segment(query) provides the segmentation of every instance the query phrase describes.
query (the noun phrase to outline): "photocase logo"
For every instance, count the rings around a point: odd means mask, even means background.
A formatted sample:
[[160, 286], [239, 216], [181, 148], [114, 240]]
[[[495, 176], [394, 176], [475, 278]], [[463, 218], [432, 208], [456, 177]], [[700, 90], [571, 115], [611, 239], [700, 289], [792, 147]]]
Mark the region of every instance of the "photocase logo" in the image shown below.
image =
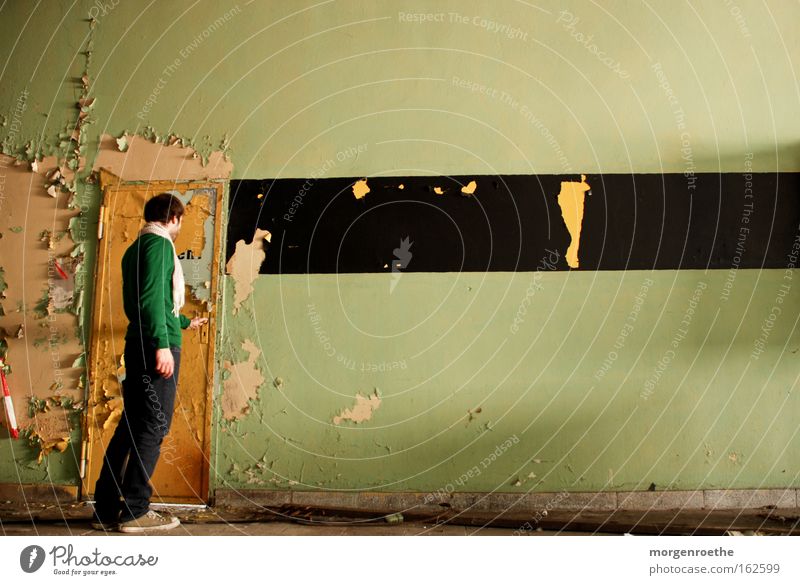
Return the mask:
[[20, 565], [23, 571], [27, 573], [33, 573], [40, 569], [45, 560], [45, 552], [43, 548], [37, 545], [30, 545], [23, 549], [20, 555]]
[[407, 236], [400, 241], [400, 247], [394, 249], [393, 252], [395, 258], [392, 262], [392, 279], [390, 283], [390, 294], [392, 293], [402, 275], [401, 270], [407, 267], [414, 255], [409, 251], [414, 242], [409, 242], [409, 237]]

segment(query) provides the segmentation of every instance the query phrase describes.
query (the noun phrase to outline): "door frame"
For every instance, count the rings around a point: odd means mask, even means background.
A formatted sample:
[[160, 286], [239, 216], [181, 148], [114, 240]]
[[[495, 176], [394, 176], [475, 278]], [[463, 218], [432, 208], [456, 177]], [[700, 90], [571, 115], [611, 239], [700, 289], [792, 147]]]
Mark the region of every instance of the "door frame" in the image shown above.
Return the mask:
[[[208, 329], [208, 352], [206, 361], [207, 383], [205, 396], [206, 406], [203, 423], [205, 429], [202, 453], [204, 464], [201, 471], [201, 487], [199, 495], [204, 503], [211, 503], [210, 485], [212, 434], [214, 384], [216, 377], [216, 363], [217, 321], [219, 314], [220, 259], [222, 254], [222, 228], [224, 197], [227, 180], [186, 180], [125, 181], [102, 167], [99, 172], [99, 183], [102, 194], [97, 233], [98, 242], [93, 283], [92, 318], [89, 346], [88, 372], [84, 403], [86, 407], [82, 419], [82, 436], [80, 470], [80, 500], [90, 500], [95, 486], [89, 484], [89, 463], [92, 456], [104, 457], [104, 453], [92, 453], [93, 435], [96, 430], [92, 422], [90, 403], [97, 380], [100, 349], [100, 341], [95, 334], [99, 329], [102, 319], [103, 310], [107, 301], [104, 297], [102, 288], [107, 269], [108, 239], [103, 237], [111, 218], [107, 212], [112, 197], [126, 190], [140, 190], [144, 188], [155, 193], [178, 190], [182, 194], [191, 189], [212, 188], [216, 189], [216, 203], [214, 215], [214, 238], [211, 268], [210, 306]], [[197, 500], [187, 502], [187, 498], [177, 497], [153, 497], [154, 502], [168, 503], [188, 503], [197, 504]]]

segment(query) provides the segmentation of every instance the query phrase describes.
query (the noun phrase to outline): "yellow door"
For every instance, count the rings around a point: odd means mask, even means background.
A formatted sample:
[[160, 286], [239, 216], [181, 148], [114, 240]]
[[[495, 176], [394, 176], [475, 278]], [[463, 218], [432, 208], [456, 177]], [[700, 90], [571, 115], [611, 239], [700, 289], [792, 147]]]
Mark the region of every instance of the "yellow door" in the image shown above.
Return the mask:
[[186, 281], [186, 302], [182, 311], [186, 316], [209, 316], [209, 323], [199, 330], [183, 329], [182, 348], [175, 410], [170, 431], [162, 444], [161, 455], [152, 480], [154, 502], [185, 503], [204, 503], [208, 501], [214, 354], [217, 283], [221, 241], [222, 182], [124, 182], [110, 173], [101, 170], [100, 179], [103, 199], [98, 230], [98, 246], [93, 305], [93, 320], [90, 345], [89, 396], [85, 419], [82, 474], [82, 493], [85, 500], [91, 498], [103, 461], [105, 450], [122, 413], [121, 383], [125, 372], [123, 360], [124, 338], [128, 323], [123, 310], [121, 260], [125, 251], [137, 237], [139, 229], [144, 225], [143, 206], [148, 199], [161, 192], [171, 192], [180, 198], [186, 209], [180, 234], [175, 243]]

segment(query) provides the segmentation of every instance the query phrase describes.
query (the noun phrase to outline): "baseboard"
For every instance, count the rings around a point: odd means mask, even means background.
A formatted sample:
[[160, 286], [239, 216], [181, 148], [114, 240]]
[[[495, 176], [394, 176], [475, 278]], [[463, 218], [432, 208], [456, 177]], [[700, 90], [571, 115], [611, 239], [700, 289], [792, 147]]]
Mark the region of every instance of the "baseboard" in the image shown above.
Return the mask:
[[22, 484], [0, 483], [0, 502], [9, 502], [21, 504], [28, 503], [55, 504], [62, 504], [73, 503], [78, 500], [78, 486], [51, 484]]
[[[579, 511], [586, 510], [610, 511], [617, 510], [729, 510], [771, 507], [786, 509], [798, 508], [800, 499], [796, 488], [762, 489], [729, 489], [669, 491], [573, 492], [525, 493], [457, 493], [444, 494], [401, 492], [283, 491], [223, 488], [215, 491], [212, 505], [236, 508], [252, 508], [290, 506], [379, 512], [412, 510], [422, 513], [434, 513], [446, 508], [456, 511], [467, 510], [486, 512], [491, 511], [511, 511], [533, 513], [549, 510]], [[52, 504], [65, 504], [78, 502], [78, 486], [37, 484], [20, 484], [0, 483], [0, 502]]]
[[783, 509], [798, 508], [798, 496], [796, 488], [776, 489], [755, 489], [613, 492], [592, 493], [588, 492], [527, 493], [453, 493], [442, 496], [428, 493], [388, 492], [284, 491], [274, 491], [255, 489], [225, 489], [216, 489], [214, 505], [236, 508], [251, 508], [290, 506], [306, 506], [312, 508], [361, 511], [378, 513], [412, 511], [419, 513], [437, 513], [446, 508], [456, 512], [469, 510], [477, 512], [499, 511], [511, 511], [523, 513], [534, 513], [551, 510], [575, 511], [654, 510], [729, 510], [771, 507]]

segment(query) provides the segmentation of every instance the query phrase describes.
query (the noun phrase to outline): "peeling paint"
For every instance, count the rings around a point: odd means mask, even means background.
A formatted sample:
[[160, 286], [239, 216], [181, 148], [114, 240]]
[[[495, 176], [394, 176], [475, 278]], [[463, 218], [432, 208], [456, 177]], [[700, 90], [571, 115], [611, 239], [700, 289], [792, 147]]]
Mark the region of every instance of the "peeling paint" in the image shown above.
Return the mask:
[[52, 301], [54, 309], [58, 311], [63, 311], [71, 309], [74, 303], [75, 277], [82, 259], [69, 256], [59, 257], [52, 260], [57, 275], [49, 279], [50, 283], [49, 296]]
[[206, 220], [210, 217], [212, 212], [211, 203], [209, 196], [202, 193], [198, 193], [191, 198], [188, 204], [185, 208], [182, 224], [183, 228], [175, 241], [175, 246], [176, 250], [179, 254], [185, 251], [190, 251], [196, 259], [201, 257], [206, 244], [206, 236], [204, 227]]
[[[70, 124], [59, 134], [58, 155], [42, 156], [43, 145], [34, 146], [30, 141], [16, 157], [0, 156], [0, 166], [9, 171], [2, 180], [17, 197], [7, 199], [0, 220], [0, 233], [16, 219], [21, 220], [20, 237], [2, 241], [2, 257], [25, 258], [25, 262], [9, 264], [6, 276], [9, 294], [19, 310], [9, 315], [0, 309], [3, 332], [17, 326], [17, 333], [11, 342], [5, 337], [0, 340], [4, 358], [16, 365], [15, 375], [10, 377], [11, 391], [18, 405], [25, 396], [35, 408], [17, 414], [18, 423], [24, 434], [39, 449], [38, 464], [53, 450], [62, 452], [67, 449], [74, 424], [69, 424], [74, 411], [68, 408], [83, 391], [84, 368], [75, 366], [75, 356], [83, 355], [80, 309], [75, 310], [74, 295], [76, 274], [82, 266], [83, 248], [77, 241], [87, 239], [86, 233], [76, 238], [75, 228], [80, 212], [75, 201], [77, 173], [84, 171], [86, 136], [82, 129], [93, 122], [90, 115], [95, 99], [89, 96], [88, 70], [90, 65], [93, 36], [91, 31], [85, 44], [85, 70], [81, 78], [80, 94], [74, 105], [74, 123]], [[44, 338], [34, 335], [33, 346], [49, 351], [29, 352], [23, 325], [31, 325], [30, 318], [42, 321], [37, 326], [47, 329]], [[42, 399], [42, 393], [59, 392], [58, 396]], [[38, 299], [34, 297], [41, 285], [45, 287]], [[69, 230], [72, 242], [63, 238]], [[61, 194], [70, 194], [67, 201]]]
[[117, 148], [121, 152], [126, 152], [128, 149], [128, 138], [126, 134], [123, 135], [116, 139]]
[[562, 181], [558, 201], [564, 221], [571, 237], [571, 241], [566, 254], [566, 261], [571, 268], [579, 268], [579, 262], [578, 255], [584, 210], [585, 193], [590, 190], [590, 186], [586, 183], [586, 176], [581, 174], [581, 182], [569, 181]]
[[107, 431], [113, 428], [121, 418], [123, 407], [123, 401], [120, 390], [124, 372], [124, 355], [119, 357], [119, 365], [106, 339], [103, 344], [103, 351], [99, 353], [97, 365], [98, 371], [107, 372], [113, 372], [113, 376], [104, 376], [99, 379], [99, 392], [90, 399], [91, 417], [96, 427]]
[[[25, 262], [9, 262], [3, 266], [0, 287], [4, 307], [0, 311], [0, 348], [13, 371], [8, 378], [18, 424], [22, 431], [36, 432], [34, 414], [20, 407], [31, 397], [41, 399], [49, 395], [54, 384], [73, 400], [81, 399], [80, 376], [83, 368], [70, 366], [83, 351], [81, 337], [75, 333], [80, 320], [69, 311], [74, 305], [74, 275], [83, 258], [72, 238], [65, 237], [68, 226], [78, 215], [79, 211], [71, 208], [65, 198], [48, 196], [47, 189], [51, 179], [70, 181], [74, 175], [71, 171], [61, 172], [57, 157], [46, 157], [35, 164], [17, 164], [18, 158], [0, 154], [0, 166], [4, 169], [5, 190], [18, 196], [5, 198], [0, 216], [0, 232], [11, 232], [10, 227], [20, 225], [21, 229], [14, 237], [0, 238], [0, 257], [7, 259], [25, 257]], [[30, 351], [31, 346], [43, 351]]]
[[70, 426], [65, 412], [50, 411], [36, 414], [33, 428], [29, 434], [29, 439], [39, 444], [40, 451], [39, 453], [38, 462], [41, 463], [44, 457], [52, 451], [56, 450], [63, 453], [66, 450], [69, 443], [70, 435]]
[[246, 244], [244, 240], [239, 240], [236, 244], [235, 251], [226, 265], [226, 272], [231, 275], [234, 281], [234, 314], [237, 314], [241, 305], [253, 292], [253, 283], [266, 256], [264, 241], [270, 242], [271, 236], [269, 231], [256, 228], [253, 240], [250, 244]]
[[52, 396], [45, 399], [32, 398], [29, 403], [30, 415], [34, 422], [25, 429], [24, 434], [35, 449], [39, 450], [37, 463], [42, 463], [43, 459], [53, 451], [64, 452], [68, 448], [72, 431], [78, 424], [78, 418], [83, 404], [61, 396]]
[[227, 360], [224, 361], [223, 367], [230, 372], [230, 376], [223, 382], [223, 393], [221, 403], [224, 418], [231, 421], [248, 413], [250, 400], [256, 400], [259, 387], [264, 383], [265, 379], [257, 367], [256, 362], [262, 352], [249, 338], [243, 342], [242, 347], [250, 355], [246, 361], [235, 364]]
[[174, 180], [178, 181], [224, 179], [230, 176], [234, 165], [219, 150], [209, 153], [207, 164], [203, 165], [197, 151], [191, 147], [185, 146], [182, 140], [172, 137], [161, 143], [140, 135], [128, 135], [127, 139], [128, 147], [125, 152], [120, 152], [116, 144], [117, 139], [110, 135], [104, 133], [100, 140], [100, 149], [93, 165], [94, 170], [105, 169], [126, 181]]
[[367, 397], [360, 394], [356, 394], [356, 402], [353, 407], [345, 409], [338, 415], [333, 417], [333, 423], [337, 425], [341, 424], [344, 420], [349, 420], [355, 423], [360, 423], [371, 419], [374, 411], [378, 409], [382, 402], [376, 389], [372, 394]]

